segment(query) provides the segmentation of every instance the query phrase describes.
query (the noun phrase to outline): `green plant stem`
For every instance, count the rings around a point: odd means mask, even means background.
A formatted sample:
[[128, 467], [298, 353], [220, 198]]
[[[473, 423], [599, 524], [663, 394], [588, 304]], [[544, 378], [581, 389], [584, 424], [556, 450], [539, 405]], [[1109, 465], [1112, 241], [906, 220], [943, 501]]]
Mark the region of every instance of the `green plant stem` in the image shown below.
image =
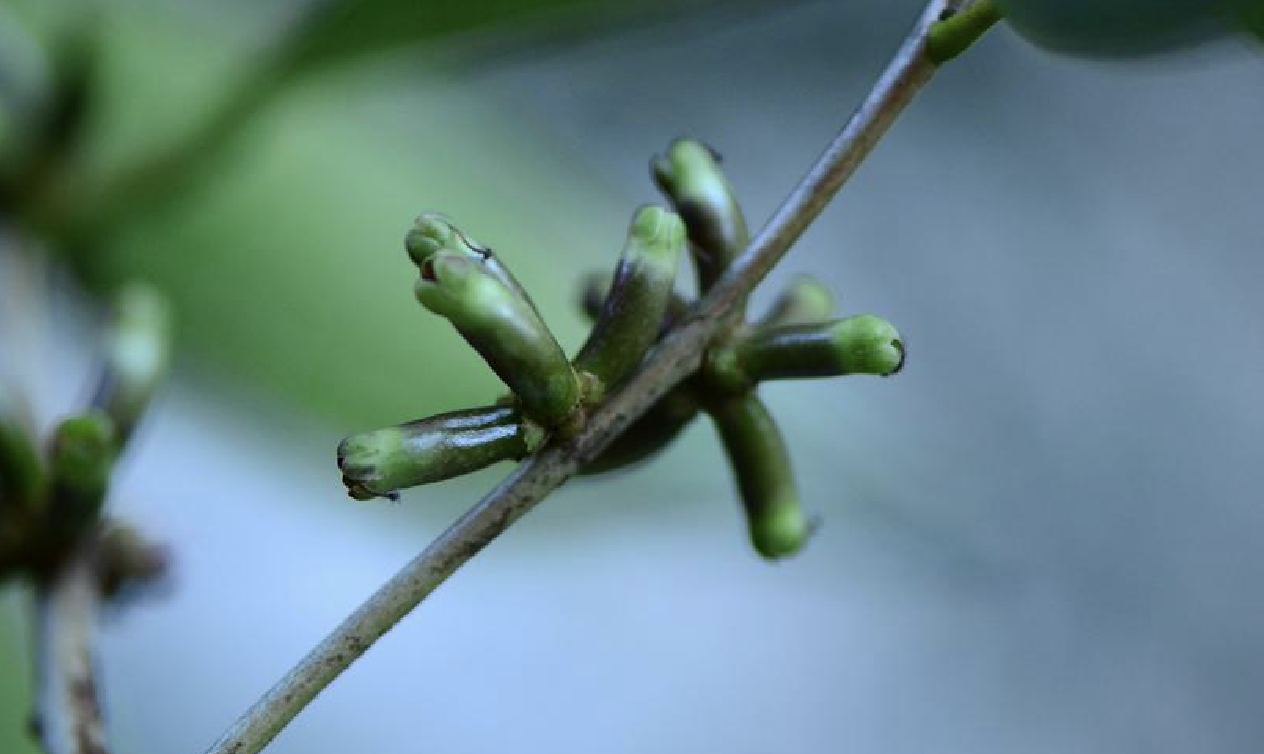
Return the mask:
[[569, 439], [550, 442], [529, 458], [362, 604], [257, 701], [207, 750], [207, 754], [255, 754], [270, 742], [310, 701], [453, 573], [600, 452], [666, 392], [699, 368], [703, 352], [736, 303], [750, 293], [826, 206], [937, 68], [926, 53], [928, 32], [940, 15], [961, 5], [953, 0], [932, 0], [868, 96], [744, 252], [693, 311], [660, 344], [622, 388], [595, 409], [584, 426]]

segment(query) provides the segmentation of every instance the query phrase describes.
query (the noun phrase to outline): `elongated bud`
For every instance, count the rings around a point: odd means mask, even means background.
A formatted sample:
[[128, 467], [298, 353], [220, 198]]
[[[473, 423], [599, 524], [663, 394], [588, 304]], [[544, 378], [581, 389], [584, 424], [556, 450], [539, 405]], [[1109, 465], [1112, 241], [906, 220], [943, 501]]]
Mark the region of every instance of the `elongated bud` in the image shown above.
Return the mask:
[[902, 369], [905, 358], [905, 348], [897, 330], [884, 320], [872, 315], [860, 315], [826, 323], [789, 325], [758, 330], [740, 339], [734, 344], [716, 349], [710, 356], [713, 370], [724, 374], [735, 373], [738, 381], [752, 384], [771, 379], [829, 377], [857, 374], [889, 376]]
[[141, 595], [166, 581], [170, 573], [172, 562], [171, 549], [164, 545], [152, 542], [133, 526], [122, 523], [114, 522], [102, 533], [98, 548], [98, 572], [100, 593], [108, 599]]
[[812, 532], [811, 522], [802, 511], [787, 449], [775, 422], [764, 405], [753, 392], [720, 400], [707, 407], [716, 425], [738, 485], [753, 546], [764, 558], [775, 559], [792, 555], [802, 548]]
[[348, 437], [338, 446], [338, 463], [350, 496], [363, 501], [377, 497], [394, 497], [399, 490], [467, 474], [503, 460], [519, 460], [534, 450], [542, 438], [542, 433], [529, 427], [515, 408], [493, 406], [453, 412]]
[[671, 201], [686, 225], [701, 290], [708, 290], [749, 243], [749, 234], [743, 213], [719, 165], [718, 155], [703, 143], [692, 139], [678, 139], [670, 146], [666, 155], [655, 157], [651, 164], [651, 171], [657, 185]]
[[819, 322], [828, 318], [834, 311], [834, 298], [829, 289], [820, 280], [808, 275], [800, 275], [793, 279], [788, 287], [775, 300], [767, 313], [755, 324], [759, 327], [764, 327]]
[[439, 251], [426, 258], [420, 266], [421, 276], [415, 287], [416, 298], [429, 310], [447, 318], [516, 395], [525, 414], [549, 428], [560, 426], [578, 406], [581, 393], [578, 379], [564, 353], [539, 315], [528, 301], [478, 259], [448, 251]]
[[29, 509], [36, 505], [42, 492], [44, 480], [44, 471], [27, 413], [17, 396], [11, 392], [7, 383], [0, 380], [0, 528], [7, 514], [22, 509]]
[[7, 382], [0, 380], [0, 585], [23, 564], [39, 515], [45, 492], [45, 470], [33, 436], [32, 423], [25, 406], [11, 390]]
[[535, 304], [527, 292], [491, 248], [480, 243], [454, 225], [449, 218], [439, 213], [423, 213], [417, 217], [405, 240], [406, 249], [413, 262], [420, 268], [435, 254], [441, 251], [450, 252], [473, 259], [536, 310]]
[[54, 430], [50, 452], [50, 482], [46, 529], [58, 547], [70, 544], [84, 533], [98, 518], [108, 489], [116, 448], [113, 426], [109, 417], [99, 412], [92, 411], [63, 420]]
[[[580, 287], [579, 307], [582, 312], [587, 318], [595, 323], [599, 317], [614, 281], [614, 275], [606, 272], [594, 272], [585, 276]], [[660, 335], [668, 330], [684, 317], [690, 307], [690, 303], [677, 292], [673, 292], [668, 305], [667, 312], [660, 327]]]
[[661, 398], [617, 437], [593, 460], [582, 466], [579, 473], [583, 475], [599, 474], [633, 465], [648, 459], [671, 444], [685, 427], [698, 415], [699, 409], [697, 401], [684, 387], [678, 386]]
[[113, 320], [105, 337], [104, 366], [93, 400], [93, 407], [108, 416], [113, 422], [116, 440], [121, 447], [130, 437], [167, 370], [170, 353], [170, 316], [165, 300], [157, 291], [146, 285], [135, 283], [126, 286], [118, 292], [114, 303]]
[[685, 240], [685, 228], [679, 217], [661, 207], [645, 206], [638, 210], [633, 219], [612, 286], [593, 330], [573, 362], [576, 368], [596, 377], [603, 387], [615, 385], [633, 369], [656, 340], [672, 299], [676, 271]]

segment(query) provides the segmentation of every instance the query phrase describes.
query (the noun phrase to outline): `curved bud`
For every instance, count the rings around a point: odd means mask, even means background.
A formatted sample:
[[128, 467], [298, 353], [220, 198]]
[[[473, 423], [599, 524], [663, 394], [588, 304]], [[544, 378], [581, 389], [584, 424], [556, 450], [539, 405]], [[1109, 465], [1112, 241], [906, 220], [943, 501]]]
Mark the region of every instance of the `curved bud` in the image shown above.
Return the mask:
[[399, 490], [448, 479], [475, 471], [500, 461], [521, 459], [533, 450], [540, 440], [515, 408], [493, 406], [453, 412], [348, 437], [338, 446], [338, 463], [350, 496], [361, 501], [379, 497], [393, 498]]
[[774, 559], [796, 554], [810, 537], [813, 527], [802, 511], [787, 449], [775, 422], [764, 405], [753, 392], [718, 401], [707, 408], [715, 423], [737, 482], [747, 520], [750, 537], [756, 551], [765, 558]]
[[46, 529], [60, 547], [75, 542], [98, 518], [107, 492], [115, 455], [116, 442], [112, 423], [109, 417], [97, 410], [64, 419], [54, 430], [50, 454], [50, 481]]
[[591, 461], [583, 465], [579, 471], [580, 475], [593, 475], [626, 467], [646, 460], [668, 446], [697, 415], [699, 410], [696, 400], [685, 388], [677, 386], [661, 398], [617, 437]]
[[170, 315], [165, 299], [149, 285], [134, 283], [123, 287], [115, 297], [113, 319], [105, 339], [104, 366], [93, 400], [93, 407], [108, 416], [113, 422], [116, 439], [120, 446], [127, 442], [168, 367], [170, 336]]
[[686, 224], [701, 291], [708, 290], [749, 243], [749, 233], [743, 213], [719, 165], [719, 156], [702, 142], [691, 139], [678, 139], [670, 146], [666, 155], [655, 157], [651, 163], [651, 171], [656, 184], [671, 201]]
[[685, 242], [685, 228], [679, 217], [661, 207], [646, 206], [639, 209], [633, 218], [615, 277], [593, 330], [573, 362], [576, 369], [595, 376], [604, 388], [616, 384], [639, 364], [644, 355], [654, 343], [670, 306], [678, 261]]
[[832, 377], [852, 374], [893, 375], [902, 368], [905, 358], [905, 347], [897, 330], [885, 320], [872, 315], [860, 315], [825, 323], [790, 325], [759, 330], [738, 340], [732, 348], [732, 363], [751, 383], [770, 379]]
[[522, 286], [491, 248], [484, 245], [472, 238], [452, 223], [450, 219], [440, 213], [423, 213], [416, 218], [405, 240], [405, 247], [412, 261], [420, 268], [438, 252], [443, 251], [468, 257], [476, 261], [491, 274], [522, 298], [536, 311], [535, 304]]
[[0, 380], [0, 529], [4, 524], [5, 514], [18, 509], [30, 509], [37, 505], [44, 483], [44, 471], [25, 406], [21, 405], [18, 396], [11, 394], [8, 383]]
[[818, 322], [827, 318], [833, 313], [835, 304], [833, 295], [827, 286], [819, 280], [809, 275], [799, 275], [794, 278], [788, 287], [781, 292], [768, 311], [756, 324], [759, 327], [775, 326]]
[[421, 277], [415, 288], [416, 298], [430, 311], [446, 317], [516, 395], [526, 415], [551, 428], [562, 424], [578, 406], [581, 394], [579, 381], [564, 353], [541, 318], [527, 300], [486, 267], [482, 260], [447, 251], [439, 251], [425, 259], [421, 266]]

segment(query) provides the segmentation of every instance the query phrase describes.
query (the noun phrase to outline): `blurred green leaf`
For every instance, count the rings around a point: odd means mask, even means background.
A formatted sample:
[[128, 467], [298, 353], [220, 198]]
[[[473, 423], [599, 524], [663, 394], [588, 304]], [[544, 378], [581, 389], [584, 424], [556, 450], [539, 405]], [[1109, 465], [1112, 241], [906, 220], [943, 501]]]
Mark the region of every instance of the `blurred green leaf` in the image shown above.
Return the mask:
[[1225, 30], [1216, 15], [1224, 3], [1205, 0], [1000, 0], [1007, 19], [1014, 29], [1037, 45], [1057, 51], [1080, 55], [1104, 57], [1123, 57], [1164, 52], [1195, 44]]
[[1244, 30], [1264, 43], [1264, 0], [1239, 0], [1235, 5], [1234, 9], [1238, 22]]
[[424, 311], [411, 295], [416, 272], [403, 249], [403, 237], [420, 210], [442, 210], [496, 249], [528, 288], [564, 344], [573, 347], [581, 335], [572, 307], [573, 266], [586, 269], [594, 262], [574, 263], [577, 251], [593, 249], [596, 264], [614, 264], [625, 221], [618, 209], [604, 228], [599, 192], [529, 140], [530, 136], [507, 114], [458, 86], [356, 80], [314, 88], [260, 123], [217, 172], [217, 179], [171, 210], [130, 226], [106, 251], [91, 258], [98, 282], [112, 285], [137, 275], [159, 284], [172, 297], [179, 338], [232, 374], [337, 420], [348, 429], [364, 429], [484, 402], [499, 395], [504, 388], [445, 321]]
[[626, 0], [473, 0], [465, 2], [417, 2], [413, 0], [315, 0], [291, 32], [294, 43], [284, 64], [288, 72], [300, 72], [319, 65], [331, 64], [451, 35], [482, 31], [497, 26], [510, 26], [547, 17], [555, 25], [565, 16], [575, 21], [575, 15], [599, 20], [619, 6], [643, 9], [647, 5], [668, 5], [662, 0], [646, 3], [631, 3]]

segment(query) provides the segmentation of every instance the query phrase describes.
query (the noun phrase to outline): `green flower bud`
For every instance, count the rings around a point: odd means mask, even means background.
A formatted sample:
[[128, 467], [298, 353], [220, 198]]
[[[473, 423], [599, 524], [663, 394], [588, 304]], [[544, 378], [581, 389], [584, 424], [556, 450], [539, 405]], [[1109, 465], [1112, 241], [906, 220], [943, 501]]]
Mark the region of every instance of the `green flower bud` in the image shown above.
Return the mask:
[[527, 416], [550, 428], [560, 426], [578, 406], [581, 393], [578, 379], [564, 353], [541, 318], [527, 300], [486, 267], [482, 260], [447, 251], [439, 251], [426, 258], [421, 265], [421, 278], [415, 286], [416, 298], [429, 310], [447, 318], [515, 394]]
[[43, 489], [44, 471], [25, 406], [21, 405], [17, 396], [12, 394], [7, 383], [0, 381], [0, 528], [9, 512], [29, 509], [36, 505]]
[[699, 411], [698, 403], [686, 388], [679, 385], [661, 398], [617, 437], [594, 459], [581, 467], [579, 474], [588, 475], [603, 473], [635, 464], [648, 459], [668, 446], [697, 415]]
[[833, 295], [825, 284], [810, 275], [800, 275], [795, 278], [773, 303], [768, 312], [758, 321], [757, 326], [762, 327], [798, 324], [821, 321], [829, 317], [834, 309]]
[[494, 406], [453, 412], [348, 437], [338, 446], [338, 463], [350, 496], [361, 501], [381, 497], [394, 498], [399, 490], [461, 476], [503, 460], [519, 460], [535, 449], [542, 437], [526, 424], [518, 411], [510, 407]]
[[98, 571], [100, 592], [108, 599], [130, 596], [162, 583], [171, 571], [172, 556], [168, 547], [150, 541], [131, 525], [115, 522], [102, 534], [98, 549]]
[[937, 22], [929, 31], [926, 50], [928, 58], [936, 64], [941, 64], [959, 55], [971, 46], [974, 42], [1003, 17], [1001, 10], [993, 0], [979, 0], [967, 8]]
[[758, 553], [769, 560], [793, 555], [800, 550], [812, 533], [812, 523], [802, 511], [787, 449], [775, 422], [764, 405], [754, 393], [723, 399], [707, 406], [721, 439], [737, 482], [746, 516], [751, 542]]
[[[582, 313], [594, 323], [599, 317], [614, 281], [614, 275], [604, 272], [594, 272], [585, 276], [580, 287], [579, 307]], [[668, 330], [685, 316], [691, 305], [679, 292], [673, 292], [669, 302], [667, 312], [659, 329], [660, 335]]]
[[690, 139], [677, 139], [669, 148], [666, 156], [655, 157], [651, 164], [651, 171], [657, 185], [672, 202], [676, 210], [685, 222], [701, 289], [708, 290], [749, 243], [749, 233], [743, 213], [720, 167], [718, 154], [701, 142]]
[[126, 443], [166, 372], [169, 363], [170, 317], [165, 300], [151, 287], [141, 284], [130, 284], [119, 291], [114, 303], [113, 321], [105, 338], [104, 369], [93, 400], [93, 406], [108, 416], [113, 422], [116, 439], [120, 446]]
[[457, 227], [445, 216], [439, 213], [424, 213], [417, 217], [405, 240], [405, 246], [412, 261], [420, 268], [438, 252], [443, 251], [465, 256], [479, 262], [481, 266], [527, 302], [535, 312], [535, 304], [520, 283], [490, 248], [473, 239]]
[[858, 374], [889, 376], [901, 370], [905, 357], [905, 348], [897, 330], [883, 319], [872, 315], [860, 315], [825, 323], [788, 325], [757, 330], [725, 349], [717, 349], [715, 362], [723, 364], [725, 353], [728, 357], [726, 366], [737, 369], [751, 383], [770, 379], [828, 377]]
[[115, 456], [115, 438], [113, 425], [109, 417], [99, 412], [93, 411], [63, 420], [54, 431], [50, 453], [50, 484], [46, 526], [50, 536], [61, 546], [69, 545], [85, 533], [88, 528], [98, 520], [107, 492]]
[[685, 228], [679, 217], [661, 207], [645, 206], [638, 210], [631, 225], [614, 280], [595, 326], [573, 362], [578, 370], [595, 376], [604, 388], [616, 384], [638, 365], [657, 337], [671, 303], [677, 265], [685, 240]]

